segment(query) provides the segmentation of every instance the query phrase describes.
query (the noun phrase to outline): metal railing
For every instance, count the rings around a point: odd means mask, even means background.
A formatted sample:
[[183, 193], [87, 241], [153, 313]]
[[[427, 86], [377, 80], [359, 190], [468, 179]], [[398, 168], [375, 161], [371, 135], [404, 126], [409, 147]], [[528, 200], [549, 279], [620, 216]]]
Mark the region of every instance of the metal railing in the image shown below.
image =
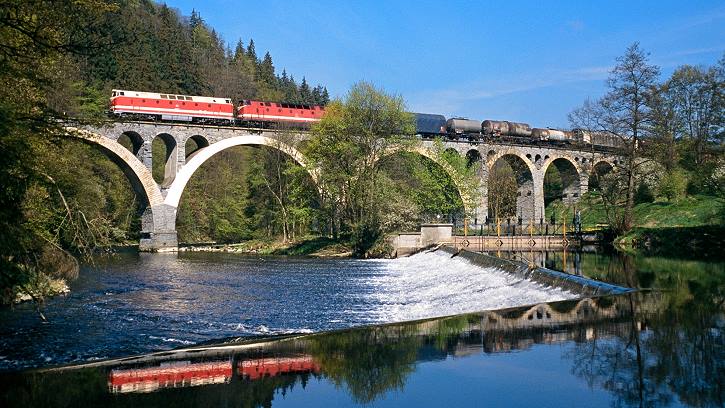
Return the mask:
[[542, 218], [538, 223], [529, 220], [515, 219], [509, 218], [476, 225], [470, 225], [466, 228], [456, 225], [455, 234], [461, 236], [532, 236], [569, 235], [580, 235], [582, 231], [580, 223], [560, 222], [544, 222]]

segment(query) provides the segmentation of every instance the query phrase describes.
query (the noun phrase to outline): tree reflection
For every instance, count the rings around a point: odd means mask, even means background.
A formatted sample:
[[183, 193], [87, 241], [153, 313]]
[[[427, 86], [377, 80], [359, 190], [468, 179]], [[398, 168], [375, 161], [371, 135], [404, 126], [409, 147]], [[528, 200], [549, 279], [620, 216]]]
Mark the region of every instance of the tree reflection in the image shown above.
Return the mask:
[[680, 402], [693, 406], [723, 406], [724, 400], [723, 377], [725, 373], [725, 348], [723, 344], [723, 271], [721, 265], [678, 261], [675, 268], [673, 260], [645, 258], [634, 260], [631, 256], [619, 255], [618, 261], [609, 264], [619, 266], [606, 271], [611, 276], [632, 283], [636, 286], [653, 285], [662, 291], [626, 295], [632, 315], [628, 322], [617, 327], [609, 336], [597, 332], [593, 341], [576, 345], [569, 356], [573, 361], [572, 372], [587, 381], [590, 387], [599, 386], [611, 392], [617, 398], [614, 405], [647, 407], [669, 405], [677, 398]]
[[[407, 378], [415, 370], [415, 366], [420, 357], [419, 353], [427, 345], [432, 345], [435, 349], [444, 353], [452, 347], [451, 340], [457, 340], [462, 332], [469, 327], [466, 315], [459, 317], [421, 323], [376, 327], [315, 336], [310, 339], [309, 351], [321, 365], [325, 377], [329, 378], [337, 387], [346, 386], [354, 400], [360, 403], [371, 402], [388, 392], [403, 389]], [[430, 332], [430, 336], [422, 336], [421, 332]]]
[[[327, 380], [350, 395], [356, 403], [371, 403], [392, 391], [403, 390], [419, 363], [484, 352], [493, 353], [526, 349], [534, 344], [575, 341], [565, 356], [571, 363], [571, 372], [592, 387], [604, 389], [613, 396], [613, 406], [653, 407], [679, 403], [695, 406], [724, 406], [725, 350], [723, 330], [725, 319], [723, 312], [725, 272], [721, 264], [676, 261], [660, 258], [636, 258], [619, 255], [607, 264], [598, 259], [596, 272], [600, 279], [636, 287], [657, 287], [658, 291], [643, 291], [617, 296], [572, 300], [415, 322], [372, 327], [247, 343], [217, 350], [173, 353], [134, 362], [126, 361], [116, 367], [69, 369], [60, 374], [55, 372], [0, 376], [0, 406], [184, 406], [271, 406], [275, 399], [312, 380]], [[151, 369], [138, 381], [145, 380], [156, 367], [182, 366], [186, 380], [192, 370], [203, 372], [204, 362], [228, 363], [230, 376], [224, 375], [224, 384], [170, 383], [168, 379], [153, 378], [159, 385], [111, 394], [113, 372]], [[442, 392], [457, 392], [442, 385]]]

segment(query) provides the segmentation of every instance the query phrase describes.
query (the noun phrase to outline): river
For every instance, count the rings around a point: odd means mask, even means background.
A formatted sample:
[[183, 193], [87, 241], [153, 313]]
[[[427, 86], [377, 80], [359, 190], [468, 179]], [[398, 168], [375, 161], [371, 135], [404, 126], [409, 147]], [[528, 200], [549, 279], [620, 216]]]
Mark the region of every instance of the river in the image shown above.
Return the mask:
[[45, 312], [49, 323], [41, 323], [31, 304], [20, 305], [14, 310], [0, 310], [0, 369], [15, 369], [77, 362], [144, 353], [226, 338], [313, 332], [370, 324], [397, 322], [572, 298], [572, 294], [516, 279], [491, 269], [480, 268], [441, 252], [393, 260], [371, 260], [255, 257], [218, 253], [149, 254], [127, 253], [99, 260], [94, 266], [84, 266], [78, 279], [70, 283], [71, 294], [48, 301]]
[[[614, 253], [538, 253], [498, 254], [642, 290], [621, 295], [589, 299], [539, 286], [434, 253], [398, 260], [374, 261], [247, 257], [221, 254], [142, 255], [126, 253], [84, 268], [70, 295], [50, 301], [46, 310], [51, 323], [40, 324], [29, 305], [0, 314], [3, 369], [84, 362], [80, 369], [0, 373], [0, 405], [29, 407], [78, 406], [446, 406], [666, 406], [721, 407], [725, 402], [725, 266], [722, 262], [633, 256]], [[208, 345], [109, 361], [99, 359], [188, 346], [202, 342]], [[448, 317], [383, 325], [379, 324], [443, 315]], [[309, 332], [300, 336], [269, 336], [273, 334]], [[239, 337], [266, 336], [258, 340], [232, 340]], [[365, 325], [356, 329], [327, 331]]]

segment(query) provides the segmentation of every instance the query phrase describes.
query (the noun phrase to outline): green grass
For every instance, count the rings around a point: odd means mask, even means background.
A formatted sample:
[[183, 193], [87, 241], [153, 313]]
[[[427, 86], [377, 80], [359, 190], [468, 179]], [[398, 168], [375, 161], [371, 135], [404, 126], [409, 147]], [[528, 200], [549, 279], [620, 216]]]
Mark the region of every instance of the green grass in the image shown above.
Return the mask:
[[[636, 205], [634, 211], [634, 226], [638, 228], [663, 228], [686, 227], [719, 226], [725, 225], [725, 200], [717, 197], [698, 195], [683, 198], [674, 202], [658, 201]], [[549, 220], [552, 214], [556, 215], [557, 223], [565, 216], [567, 221], [571, 222], [575, 209], [579, 209], [581, 212], [583, 229], [588, 230], [601, 229], [607, 225], [607, 219], [601, 199], [596, 191], [584, 195], [578, 204], [566, 206], [559, 200], [552, 202], [546, 209], [546, 219]]]
[[[670, 202], [666, 201], [659, 201], [637, 204], [634, 209], [634, 226], [631, 231], [615, 239], [615, 244], [621, 249], [651, 255], [672, 255], [689, 257], [723, 259], [725, 254], [725, 199], [711, 196], [697, 195]], [[582, 218], [582, 229], [586, 231], [607, 230], [607, 219], [601, 199], [597, 192], [586, 194], [576, 206], [564, 206], [561, 201], [552, 202], [546, 209], [547, 221], [554, 213], [558, 222], [565, 216], [568, 224], [572, 220], [575, 209], [580, 209]]]

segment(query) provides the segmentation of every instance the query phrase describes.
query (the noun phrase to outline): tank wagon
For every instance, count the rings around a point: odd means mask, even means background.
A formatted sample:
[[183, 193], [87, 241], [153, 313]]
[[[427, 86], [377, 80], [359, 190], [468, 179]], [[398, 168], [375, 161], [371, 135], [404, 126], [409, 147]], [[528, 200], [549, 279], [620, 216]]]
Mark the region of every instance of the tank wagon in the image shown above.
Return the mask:
[[481, 121], [457, 117], [448, 119], [446, 123], [447, 135], [453, 139], [465, 138], [471, 140], [479, 140], [481, 133]]
[[571, 136], [565, 132], [560, 130], [547, 128], [546, 129], [540, 128], [533, 128], [531, 134], [532, 139], [539, 141], [546, 141], [564, 143], [570, 143], [573, 141]]
[[487, 120], [482, 121], [482, 131], [483, 135], [498, 136], [512, 136], [527, 137], [531, 136], [531, 129], [530, 124], [505, 121]]

